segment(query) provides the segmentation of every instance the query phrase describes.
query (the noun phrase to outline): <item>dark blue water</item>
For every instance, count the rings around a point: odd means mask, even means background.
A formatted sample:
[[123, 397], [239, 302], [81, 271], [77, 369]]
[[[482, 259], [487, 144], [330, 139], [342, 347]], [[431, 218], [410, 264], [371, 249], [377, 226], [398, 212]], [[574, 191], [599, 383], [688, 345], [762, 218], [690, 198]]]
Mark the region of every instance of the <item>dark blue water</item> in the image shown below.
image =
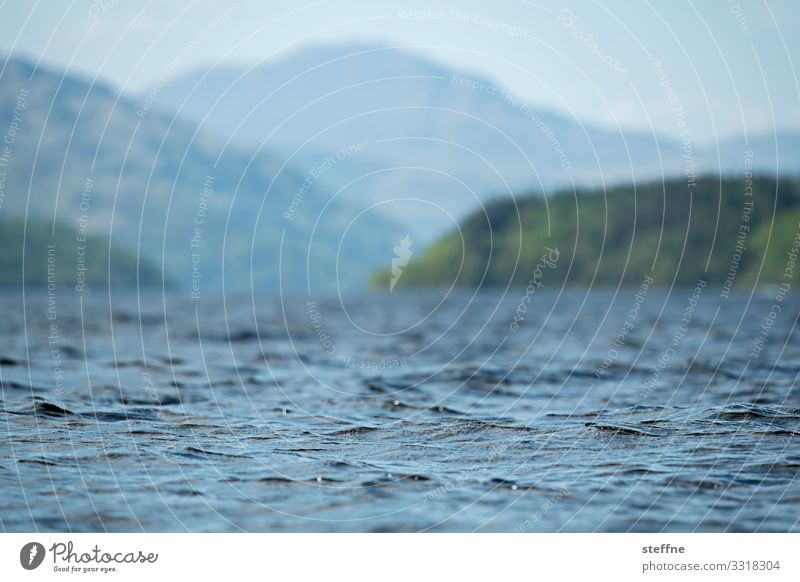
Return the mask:
[[268, 296], [192, 301], [185, 295], [113, 293], [76, 296], [63, 290], [49, 305], [45, 289], [3, 295], [0, 328], [0, 494], [0, 525], [4, 531], [653, 531], [800, 531], [800, 348], [795, 327], [800, 301], [790, 294], [778, 302], [775, 289], [724, 297], [709, 285], [706, 289], [536, 292], [520, 311], [524, 290], [450, 294], [400, 293], [340, 297]]

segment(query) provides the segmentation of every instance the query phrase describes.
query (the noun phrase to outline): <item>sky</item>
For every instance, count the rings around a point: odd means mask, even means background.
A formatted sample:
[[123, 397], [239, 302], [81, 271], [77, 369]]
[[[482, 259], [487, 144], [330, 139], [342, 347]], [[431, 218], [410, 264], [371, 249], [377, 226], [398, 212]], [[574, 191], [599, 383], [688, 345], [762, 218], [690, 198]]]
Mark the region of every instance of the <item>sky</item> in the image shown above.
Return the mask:
[[800, 1], [727, 0], [687, 1], [575, 1], [570, 3], [522, 0], [376, 1], [324, 0], [210, 2], [103, 0], [32, 0], [28, 2], [0, 2], [0, 49], [4, 57], [17, 54], [116, 86], [122, 92], [143, 93], [165, 78], [197, 68], [229, 63], [249, 64], [283, 57], [307, 43], [321, 45], [355, 40], [406, 47], [459, 71], [489, 77], [535, 107], [556, 110], [585, 122], [661, 133], [676, 138], [689, 131], [698, 143], [742, 133], [800, 129], [800, 34]]

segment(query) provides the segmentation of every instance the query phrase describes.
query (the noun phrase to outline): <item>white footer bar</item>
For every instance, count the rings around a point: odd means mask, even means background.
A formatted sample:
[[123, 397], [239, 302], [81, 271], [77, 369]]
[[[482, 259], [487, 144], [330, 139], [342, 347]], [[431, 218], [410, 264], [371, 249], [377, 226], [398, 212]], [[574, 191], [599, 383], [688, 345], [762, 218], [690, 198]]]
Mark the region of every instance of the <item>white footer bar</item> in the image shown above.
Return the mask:
[[4, 534], [0, 536], [0, 579], [5, 580], [217, 580], [236, 582], [253, 579], [278, 580], [361, 581], [457, 580], [461, 581], [590, 579], [619, 581], [634, 580], [800, 580], [800, 534]]

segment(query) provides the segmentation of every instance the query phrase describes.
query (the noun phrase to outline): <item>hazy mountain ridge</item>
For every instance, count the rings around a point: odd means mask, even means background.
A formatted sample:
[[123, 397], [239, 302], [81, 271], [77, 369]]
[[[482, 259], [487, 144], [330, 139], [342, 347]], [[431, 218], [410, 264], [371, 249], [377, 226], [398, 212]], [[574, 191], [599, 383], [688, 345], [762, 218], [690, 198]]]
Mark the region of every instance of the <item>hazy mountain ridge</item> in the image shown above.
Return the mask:
[[149, 277], [161, 270], [173, 285], [218, 290], [224, 282], [229, 290], [268, 289], [305, 287], [310, 276], [313, 289], [357, 288], [376, 270], [390, 265], [392, 248], [409, 233], [417, 253], [485, 203], [531, 192], [550, 194], [564, 184], [626, 183], [689, 172], [704, 175], [712, 167], [731, 174], [741, 173], [748, 155], [754, 172], [796, 174], [800, 169], [800, 136], [791, 133], [730, 139], [713, 148], [681, 148], [681, 143], [638, 132], [619, 132], [580, 123], [552, 111], [537, 111], [482, 76], [453, 71], [410, 50], [363, 44], [307, 48], [247, 70], [234, 65], [193, 72], [167, 83], [154, 97], [121, 95], [103, 83], [45, 68], [16, 57], [6, 61], [0, 74], [0, 131], [17, 125], [9, 151], [0, 208], [3, 217], [29, 216], [28, 231], [51, 229], [54, 220], [66, 229], [86, 228], [94, 244], [106, 245], [141, 262]]
[[[204, 289], [219, 289], [224, 275], [227, 289], [248, 289], [252, 280], [256, 288], [278, 287], [278, 255], [285, 230], [283, 284], [292, 289], [306, 284], [306, 257], [312, 229], [317, 221], [310, 271], [324, 285], [360, 286], [370, 270], [384, 262], [382, 247], [391, 248], [394, 231], [385, 221], [378, 229], [355, 223], [353, 237], [382, 244], [346, 245], [349, 269], [337, 274], [335, 266], [342, 230], [360, 210], [331, 199], [318, 182], [305, 190], [301, 210], [288, 221], [283, 215], [308, 176], [267, 152], [250, 153], [241, 148], [224, 147], [224, 142], [182, 119], [154, 111], [142, 112], [139, 102], [117, 94], [107, 86], [45, 68], [36, 68], [27, 60], [12, 58], [6, 62], [0, 78], [0, 126], [5, 130], [18, 117], [4, 184], [2, 212], [6, 217], [23, 216], [27, 208], [31, 228], [44, 228], [55, 220], [77, 231], [81, 219], [90, 233], [132, 253], [138, 253], [165, 271], [167, 279], [180, 287], [192, 287], [193, 273], [201, 275]], [[21, 95], [26, 105], [15, 114], [15, 106]]]
[[753, 169], [768, 174], [799, 173], [800, 165], [800, 134], [754, 135], [724, 140], [716, 147], [707, 147], [688, 138], [688, 144], [643, 132], [586, 124], [556, 112], [539, 110], [479, 74], [452, 70], [409, 49], [359, 43], [303, 48], [249, 68], [231, 66], [193, 71], [168, 82], [159, 95], [159, 106], [177, 109], [216, 133], [243, 143], [262, 144], [288, 155], [300, 148], [304, 158], [323, 158], [348, 143], [363, 141], [370, 145], [359, 166], [343, 167], [325, 176], [333, 188], [349, 185], [346, 194], [354, 199], [378, 202], [394, 197], [424, 197], [444, 207], [426, 214], [413, 207], [401, 215], [423, 238], [451, 227], [452, 217], [463, 217], [480, 203], [536, 189], [546, 192], [574, 183], [580, 186], [635, 182], [694, 171], [697, 175], [741, 173], [746, 150], [754, 150]]

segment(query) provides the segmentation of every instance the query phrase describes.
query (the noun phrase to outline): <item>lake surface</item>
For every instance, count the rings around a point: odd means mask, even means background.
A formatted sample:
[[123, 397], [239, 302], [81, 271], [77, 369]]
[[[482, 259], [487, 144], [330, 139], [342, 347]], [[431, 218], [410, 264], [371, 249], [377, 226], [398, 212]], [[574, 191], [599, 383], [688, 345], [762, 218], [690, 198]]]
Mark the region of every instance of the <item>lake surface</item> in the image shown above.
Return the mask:
[[476, 293], [381, 293], [338, 297], [295, 294], [191, 300], [189, 294], [75, 293], [61, 288], [49, 299], [46, 288], [0, 296], [0, 433], [0, 527], [13, 531], [800, 531], [800, 344], [796, 328], [800, 299], [771, 289], [726, 295], [718, 288], [659, 290], [643, 287], [610, 291], [501, 290]]

